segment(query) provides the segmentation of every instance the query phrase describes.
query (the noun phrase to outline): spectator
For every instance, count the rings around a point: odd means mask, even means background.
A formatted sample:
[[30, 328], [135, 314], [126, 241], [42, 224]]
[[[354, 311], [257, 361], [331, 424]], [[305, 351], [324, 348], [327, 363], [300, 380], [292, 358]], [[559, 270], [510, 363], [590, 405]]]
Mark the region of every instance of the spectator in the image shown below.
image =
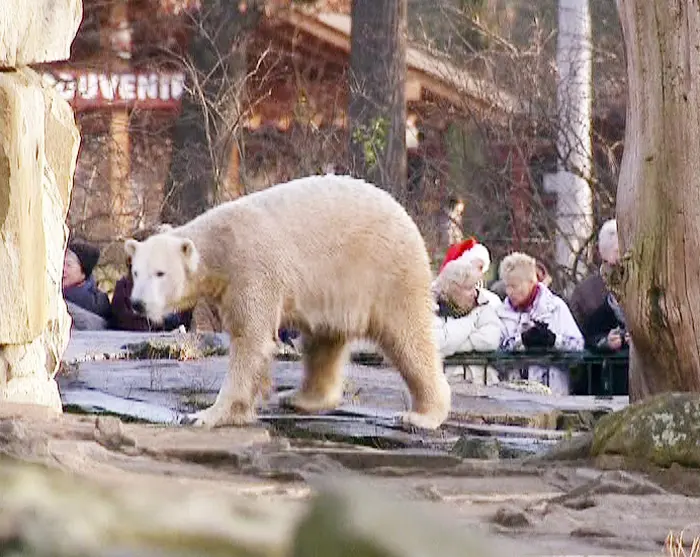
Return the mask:
[[[608, 290], [600, 270], [585, 279], [575, 288], [570, 301], [571, 310], [583, 334], [587, 348], [592, 351], [605, 352], [616, 352], [628, 350], [629, 336], [626, 332], [624, 315], [613, 293]], [[605, 221], [599, 232], [598, 239], [598, 249], [603, 265], [615, 265], [619, 259], [619, 247], [616, 220]], [[628, 367], [626, 363], [611, 364], [612, 383], [609, 387], [614, 394], [627, 395], [628, 385]], [[593, 366], [591, 371], [594, 387], [594, 394], [598, 394], [603, 366]], [[577, 390], [584, 389], [582, 384]]]
[[[523, 253], [515, 252], [504, 258], [500, 264], [499, 273], [505, 284], [506, 298], [504, 302], [497, 310], [503, 325], [503, 333], [501, 347], [506, 350], [552, 350], [569, 351], [582, 350], [584, 346], [583, 338], [569, 309], [565, 302], [537, 280], [537, 268], [535, 259]], [[552, 367], [548, 370], [539, 366], [530, 366], [527, 370], [528, 379], [542, 382], [548, 371], [549, 385], [553, 393], [565, 395], [569, 394], [569, 382], [568, 371]]]
[[[481, 277], [479, 270], [469, 262], [460, 258], [447, 264], [436, 280], [435, 289], [437, 297], [437, 312], [434, 326], [439, 350], [442, 357], [462, 352], [498, 350], [501, 338], [501, 325], [495, 309], [501, 302], [484, 295], [485, 290], [476, 286]], [[469, 366], [473, 382], [479, 376], [482, 383], [493, 384], [498, 382], [498, 375], [495, 369], [489, 367], [485, 370], [479, 366]]]
[[472, 260], [481, 267], [480, 270], [482, 273], [486, 273], [490, 265], [490, 255], [487, 248], [473, 237], [459, 243], [450, 245], [445, 255], [440, 271], [451, 261], [465, 256]]
[[[440, 269], [440, 274], [449, 262], [457, 260], [466, 262], [472, 265], [478, 272], [481, 276], [477, 284], [483, 296], [487, 298], [493, 303], [502, 301], [496, 294], [484, 287], [483, 280], [483, 275], [488, 271], [491, 262], [489, 250], [483, 245], [477, 242], [473, 237], [460, 244], [451, 246], [446, 253], [445, 259]], [[435, 294], [436, 283], [434, 280], [432, 288]]]
[[463, 238], [463, 234], [462, 225], [465, 206], [463, 201], [453, 196], [449, 201], [448, 206], [448, 210], [446, 216], [446, 221], [447, 243], [451, 245], [462, 242]]
[[[111, 304], [111, 328], [119, 330], [132, 331], [169, 331], [177, 329], [183, 325], [188, 331], [191, 326], [193, 312], [190, 310], [178, 313], [172, 313], [166, 316], [162, 324], [152, 323], [148, 318], [134, 311], [132, 307], [130, 298], [133, 287], [133, 280], [131, 272], [131, 259], [127, 257], [127, 273], [116, 282]], [[135, 234], [134, 238], [140, 241], [144, 240], [153, 232], [150, 228]]]
[[[551, 290], [552, 277], [546, 265], [540, 260], [536, 259], [537, 280]], [[504, 281], [500, 278], [495, 279], [489, 287], [489, 290], [496, 294], [501, 300], [504, 300], [506, 296], [505, 285]]]
[[540, 260], [536, 258], [536, 267], [537, 281], [545, 285], [546, 287], [551, 289], [552, 278], [550, 273], [546, 265]]
[[63, 295], [67, 305], [68, 312], [73, 320], [73, 328], [80, 330], [97, 330], [107, 328], [108, 320], [110, 316], [110, 303], [107, 294], [99, 290], [92, 274], [100, 256], [99, 249], [86, 243], [73, 242], [68, 245], [65, 255], [62, 282]]

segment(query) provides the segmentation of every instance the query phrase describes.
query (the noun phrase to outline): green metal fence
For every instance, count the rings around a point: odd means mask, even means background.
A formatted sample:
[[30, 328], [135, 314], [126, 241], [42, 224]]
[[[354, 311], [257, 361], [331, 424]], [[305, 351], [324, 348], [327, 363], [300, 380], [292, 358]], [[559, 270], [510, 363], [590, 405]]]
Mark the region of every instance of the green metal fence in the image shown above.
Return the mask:
[[[444, 358], [443, 364], [445, 368], [449, 366], [462, 367], [465, 379], [470, 366], [483, 366], [485, 370], [489, 365], [497, 370], [502, 380], [510, 371], [524, 369], [530, 366], [555, 367], [568, 369], [571, 375], [584, 373], [587, 381], [587, 393], [592, 394], [595, 386], [593, 382], [593, 371], [596, 366], [600, 366], [601, 372], [599, 390], [601, 394], [612, 394], [613, 374], [618, 373], [627, 373], [628, 361], [628, 355], [627, 351], [613, 352], [595, 352], [587, 350], [570, 352], [550, 351], [529, 351], [510, 352], [497, 350], [492, 352], [478, 352], [460, 353]], [[379, 366], [386, 365], [384, 359], [377, 354], [359, 353], [353, 355], [352, 360], [356, 363]], [[545, 384], [548, 384], [548, 374], [545, 372]]]

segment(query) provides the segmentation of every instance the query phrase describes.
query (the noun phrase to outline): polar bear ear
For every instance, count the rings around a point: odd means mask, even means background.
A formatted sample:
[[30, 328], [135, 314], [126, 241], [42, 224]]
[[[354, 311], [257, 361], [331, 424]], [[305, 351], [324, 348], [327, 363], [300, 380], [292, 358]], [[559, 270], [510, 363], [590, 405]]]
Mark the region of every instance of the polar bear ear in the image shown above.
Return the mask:
[[127, 239], [124, 244], [124, 248], [128, 258], [132, 259], [139, 244], [139, 242], [133, 239]]
[[196, 272], [199, 262], [199, 255], [197, 250], [192, 240], [186, 238], [181, 241], [180, 249], [187, 268], [190, 272]]

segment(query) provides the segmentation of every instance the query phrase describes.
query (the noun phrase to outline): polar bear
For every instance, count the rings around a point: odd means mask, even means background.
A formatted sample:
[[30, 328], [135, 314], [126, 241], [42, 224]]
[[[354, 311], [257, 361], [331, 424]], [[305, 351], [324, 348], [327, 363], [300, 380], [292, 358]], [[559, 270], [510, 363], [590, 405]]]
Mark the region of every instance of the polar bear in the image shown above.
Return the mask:
[[166, 229], [140, 242], [128, 238], [124, 248], [132, 263], [133, 287], [131, 298], [133, 307], [157, 323], [168, 313], [192, 308], [200, 297], [218, 310], [224, 329], [230, 334], [232, 346], [228, 371], [213, 405], [189, 417], [192, 424], [205, 426], [242, 425], [255, 421], [256, 399], [269, 384], [269, 372], [280, 325], [295, 326], [302, 332], [304, 377], [301, 388], [285, 402], [306, 413], [332, 409], [343, 400], [343, 371], [349, 341], [369, 338], [379, 346], [402, 375], [412, 396], [412, 409], [399, 415], [401, 423], [427, 429], [437, 429], [450, 413], [451, 392], [443, 370], [432, 329], [433, 303], [430, 291], [432, 276], [424, 240], [412, 218], [389, 193], [364, 181], [347, 176], [321, 175], [297, 179], [218, 205], [182, 226]]

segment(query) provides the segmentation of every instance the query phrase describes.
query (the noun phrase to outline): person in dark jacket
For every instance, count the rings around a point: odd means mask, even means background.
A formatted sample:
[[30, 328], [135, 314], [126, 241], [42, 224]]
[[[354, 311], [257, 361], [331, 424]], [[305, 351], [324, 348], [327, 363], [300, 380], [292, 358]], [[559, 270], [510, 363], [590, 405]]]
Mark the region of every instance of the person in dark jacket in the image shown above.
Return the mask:
[[105, 329], [110, 315], [110, 302], [107, 294], [99, 290], [92, 274], [100, 256], [99, 249], [86, 243], [73, 242], [67, 247], [64, 263], [62, 282], [63, 295], [68, 307], [68, 311], [73, 319], [73, 327], [80, 330], [91, 329]]
[[112, 299], [110, 327], [114, 329], [129, 331], [170, 331], [179, 328], [182, 324], [188, 331], [191, 325], [193, 311], [169, 314], [164, 320], [162, 324], [155, 324], [146, 317], [135, 312], [132, 307], [130, 298], [133, 287], [130, 260], [127, 259], [127, 273], [116, 282]]
[[[625, 317], [619, 304], [614, 295], [606, 285], [600, 271], [589, 276], [578, 285], [571, 296], [570, 305], [573, 314], [584, 336], [586, 347], [591, 351], [603, 353], [629, 353], [629, 335], [626, 331]], [[610, 363], [606, 362], [607, 370], [598, 365], [593, 368], [593, 378], [594, 394], [600, 394], [601, 390], [609, 391], [616, 395], [624, 395], [628, 393], [628, 364], [623, 362]], [[603, 264], [614, 265], [619, 261], [619, 247], [616, 221], [612, 219], [604, 223], [599, 232], [598, 249]], [[610, 372], [613, 381], [604, 389], [601, 381], [607, 374], [603, 375], [604, 370]], [[582, 392], [583, 384], [577, 391]]]

